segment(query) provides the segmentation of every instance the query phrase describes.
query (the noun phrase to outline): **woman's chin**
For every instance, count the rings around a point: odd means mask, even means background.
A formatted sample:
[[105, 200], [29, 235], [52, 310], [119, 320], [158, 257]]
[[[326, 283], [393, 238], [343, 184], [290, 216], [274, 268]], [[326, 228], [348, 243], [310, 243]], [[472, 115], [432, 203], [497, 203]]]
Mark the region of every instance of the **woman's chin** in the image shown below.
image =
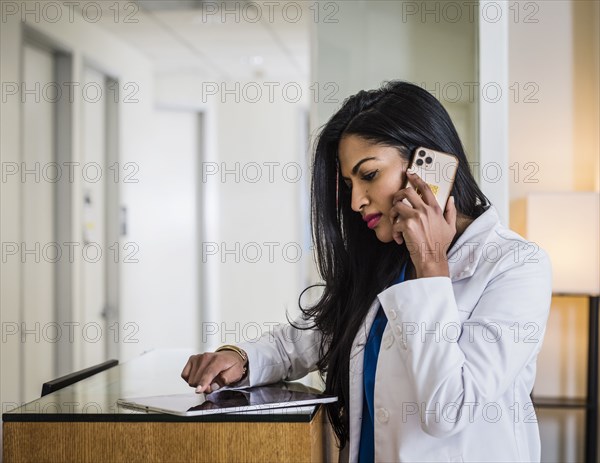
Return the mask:
[[388, 243], [394, 241], [391, 230], [381, 230], [375, 229], [375, 233], [378, 240], [383, 243]]

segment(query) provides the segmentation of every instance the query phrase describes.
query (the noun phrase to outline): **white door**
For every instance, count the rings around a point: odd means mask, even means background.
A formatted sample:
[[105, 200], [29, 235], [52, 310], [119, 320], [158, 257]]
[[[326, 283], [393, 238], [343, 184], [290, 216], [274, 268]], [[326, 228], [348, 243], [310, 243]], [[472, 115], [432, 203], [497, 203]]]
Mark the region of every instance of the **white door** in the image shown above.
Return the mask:
[[199, 302], [201, 281], [198, 263], [198, 244], [202, 238], [200, 219], [201, 215], [200, 204], [197, 200], [199, 184], [197, 172], [200, 164], [200, 117], [195, 111], [159, 110], [154, 115], [155, 126], [150, 131], [154, 148], [139, 161], [139, 183], [122, 185], [128, 192], [123, 195], [130, 200], [131, 227], [124, 241], [135, 244], [139, 249], [135, 263], [123, 262], [121, 268], [123, 276], [121, 289], [123, 305], [120, 315], [122, 335], [130, 335], [128, 341], [123, 338], [120, 344], [121, 358], [128, 359], [152, 348], [199, 348], [200, 330]]

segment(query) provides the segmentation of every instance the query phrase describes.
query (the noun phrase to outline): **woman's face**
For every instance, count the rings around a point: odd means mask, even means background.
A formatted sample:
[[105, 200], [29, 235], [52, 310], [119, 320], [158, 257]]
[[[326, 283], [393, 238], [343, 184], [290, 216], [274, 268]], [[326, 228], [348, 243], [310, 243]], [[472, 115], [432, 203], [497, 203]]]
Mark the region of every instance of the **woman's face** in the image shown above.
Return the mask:
[[392, 200], [394, 195], [400, 188], [406, 176], [405, 172], [408, 166], [408, 161], [404, 159], [398, 148], [375, 144], [356, 135], [344, 135], [340, 141], [338, 153], [342, 179], [351, 190], [351, 209], [361, 214], [366, 226], [374, 230], [377, 237], [381, 242], [389, 242], [393, 240], [391, 220], [389, 214], [392, 207]]

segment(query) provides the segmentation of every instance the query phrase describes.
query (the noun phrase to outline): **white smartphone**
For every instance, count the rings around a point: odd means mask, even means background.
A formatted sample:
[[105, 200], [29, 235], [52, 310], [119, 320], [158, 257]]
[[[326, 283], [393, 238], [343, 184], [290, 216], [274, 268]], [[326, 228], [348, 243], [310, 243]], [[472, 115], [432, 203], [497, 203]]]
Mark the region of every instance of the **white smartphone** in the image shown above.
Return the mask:
[[[428, 184], [437, 200], [442, 210], [444, 210], [452, 189], [458, 167], [458, 158], [454, 155], [419, 146], [415, 151], [409, 167], [407, 171], [415, 173]], [[409, 181], [406, 180], [405, 188]], [[417, 193], [422, 194], [420, 193], [417, 188]]]

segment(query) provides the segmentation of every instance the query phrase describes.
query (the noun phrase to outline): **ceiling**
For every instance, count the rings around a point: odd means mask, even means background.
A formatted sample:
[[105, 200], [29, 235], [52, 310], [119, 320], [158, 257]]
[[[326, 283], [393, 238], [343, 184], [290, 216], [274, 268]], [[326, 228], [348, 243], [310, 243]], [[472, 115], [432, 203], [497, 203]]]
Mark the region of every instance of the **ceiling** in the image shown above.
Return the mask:
[[270, 1], [265, 2], [185, 0], [148, 0], [126, 1], [120, 0], [120, 11], [115, 10], [115, 2], [100, 2], [104, 11], [98, 24], [139, 50], [154, 63], [157, 73], [193, 73], [205, 78], [214, 78], [226, 81], [283, 79], [308, 81], [310, 57], [309, 35], [312, 13], [309, 9], [311, 3]]

